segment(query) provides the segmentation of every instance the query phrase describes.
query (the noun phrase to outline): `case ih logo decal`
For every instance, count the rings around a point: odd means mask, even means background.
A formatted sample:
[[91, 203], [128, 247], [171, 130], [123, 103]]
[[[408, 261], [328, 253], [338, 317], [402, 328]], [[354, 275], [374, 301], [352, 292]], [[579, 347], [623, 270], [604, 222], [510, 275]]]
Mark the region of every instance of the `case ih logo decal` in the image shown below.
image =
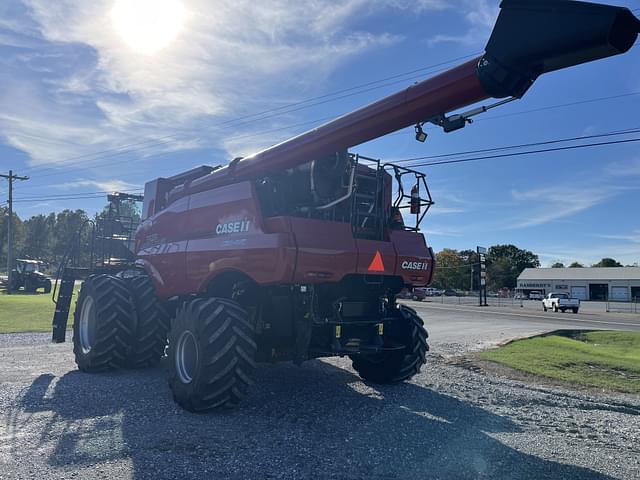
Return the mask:
[[242, 221], [231, 222], [225, 223], [221, 223], [216, 226], [216, 234], [220, 235], [237, 233], [241, 233], [248, 232], [250, 227], [251, 221], [249, 220], [244, 220]]
[[409, 270], [427, 270], [428, 268], [428, 263], [426, 262], [418, 262], [404, 261], [401, 265], [402, 269]]

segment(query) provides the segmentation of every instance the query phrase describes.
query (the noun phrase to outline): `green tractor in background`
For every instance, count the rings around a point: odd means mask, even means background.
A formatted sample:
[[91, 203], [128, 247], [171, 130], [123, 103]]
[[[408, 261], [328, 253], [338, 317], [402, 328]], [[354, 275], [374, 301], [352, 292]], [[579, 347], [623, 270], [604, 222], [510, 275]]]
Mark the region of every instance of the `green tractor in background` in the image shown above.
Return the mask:
[[11, 273], [11, 280], [10, 291], [16, 292], [22, 287], [26, 293], [37, 293], [38, 289], [42, 288], [45, 294], [51, 292], [52, 284], [50, 279], [45, 276], [40, 270], [43, 264], [37, 260], [25, 259], [16, 259], [16, 268]]

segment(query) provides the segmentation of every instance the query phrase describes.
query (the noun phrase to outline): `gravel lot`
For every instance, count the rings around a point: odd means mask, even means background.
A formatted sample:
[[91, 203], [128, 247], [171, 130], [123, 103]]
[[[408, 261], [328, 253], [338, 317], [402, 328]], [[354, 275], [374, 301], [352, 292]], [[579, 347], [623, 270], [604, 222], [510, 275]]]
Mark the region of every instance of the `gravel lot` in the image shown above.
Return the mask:
[[161, 369], [93, 375], [76, 371], [70, 344], [50, 345], [48, 334], [0, 335], [0, 478], [133, 478], [137, 479], [190, 478], [278, 479], [283, 478], [382, 479], [546, 478], [573, 479], [640, 478], [640, 396], [579, 392], [518, 382], [479, 371], [454, 355], [474, 347], [470, 344], [433, 341], [428, 367], [410, 383], [392, 387], [367, 387], [352, 371], [347, 360], [312, 361], [299, 368], [286, 363], [261, 367], [251, 396], [239, 410], [195, 416], [174, 406]]

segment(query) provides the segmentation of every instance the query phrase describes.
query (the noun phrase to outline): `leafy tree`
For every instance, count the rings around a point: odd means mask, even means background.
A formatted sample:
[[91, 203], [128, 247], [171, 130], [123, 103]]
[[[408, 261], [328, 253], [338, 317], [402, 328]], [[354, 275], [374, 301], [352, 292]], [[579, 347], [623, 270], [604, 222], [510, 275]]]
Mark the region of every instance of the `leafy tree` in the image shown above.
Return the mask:
[[553, 268], [565, 268], [565, 266], [564, 264], [560, 262], [556, 262], [550, 267]]
[[584, 268], [584, 265], [580, 264], [582, 263], [576, 262], [574, 260], [574, 262], [570, 264], [568, 268]]
[[[72, 210], [66, 209], [57, 214], [55, 224], [53, 231], [54, 235], [52, 253], [52, 260], [56, 263], [62, 260], [62, 259], [72, 245], [77, 245], [78, 240], [77, 233], [87, 219], [87, 215], [85, 211], [80, 209]], [[86, 235], [79, 239], [84, 248], [87, 242]], [[83, 252], [88, 249], [82, 248]]]
[[[7, 257], [8, 216], [8, 208], [0, 208], [0, 269], [6, 271]], [[14, 261], [21, 252], [24, 242], [24, 237], [25, 235], [23, 222], [15, 212], [13, 212], [12, 220], [13, 244], [14, 245], [13, 254]]]
[[516, 287], [517, 282], [517, 278], [525, 268], [535, 268], [540, 267], [539, 257], [532, 252], [519, 248], [513, 245], [497, 245], [489, 248], [487, 255], [487, 276], [489, 288], [495, 290], [505, 287], [512, 289]]
[[32, 217], [24, 222], [25, 236], [24, 245], [22, 249], [21, 256], [50, 260], [53, 236], [53, 232], [55, 225], [55, 215], [51, 214], [47, 216], [43, 215], [37, 215]]
[[622, 267], [623, 265], [614, 259], [612, 258], [607, 258], [609, 257], [601, 259], [601, 261], [597, 263], [592, 265], [592, 267], [604, 267], [608, 268], [615, 267]]
[[465, 289], [469, 287], [470, 269], [469, 262], [473, 262], [473, 258], [466, 255], [461, 255], [461, 252], [452, 249], [444, 249], [436, 254], [436, 270], [433, 283], [434, 287], [443, 289], [447, 288], [460, 289]]

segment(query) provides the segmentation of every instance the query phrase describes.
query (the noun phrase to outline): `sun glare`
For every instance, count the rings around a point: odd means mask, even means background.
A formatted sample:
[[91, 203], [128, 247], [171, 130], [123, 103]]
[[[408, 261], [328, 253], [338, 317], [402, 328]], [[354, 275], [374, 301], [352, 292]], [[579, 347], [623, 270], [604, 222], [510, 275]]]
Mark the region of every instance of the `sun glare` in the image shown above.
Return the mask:
[[180, 0], [118, 0], [110, 13], [115, 28], [124, 41], [135, 51], [142, 54], [152, 54], [168, 46], [180, 33], [186, 14], [185, 8]]

